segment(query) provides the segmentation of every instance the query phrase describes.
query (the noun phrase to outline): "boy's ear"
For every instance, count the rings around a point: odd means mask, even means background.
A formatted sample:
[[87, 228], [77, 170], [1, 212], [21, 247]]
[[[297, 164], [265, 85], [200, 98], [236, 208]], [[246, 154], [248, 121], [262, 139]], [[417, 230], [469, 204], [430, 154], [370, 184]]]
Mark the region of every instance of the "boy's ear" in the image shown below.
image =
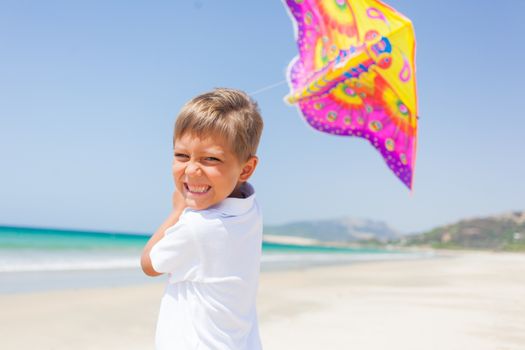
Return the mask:
[[251, 176], [255, 170], [256, 167], [258, 163], [258, 157], [256, 156], [251, 156], [245, 163], [242, 169], [242, 171], [240, 175], [239, 180], [244, 182], [248, 180]]

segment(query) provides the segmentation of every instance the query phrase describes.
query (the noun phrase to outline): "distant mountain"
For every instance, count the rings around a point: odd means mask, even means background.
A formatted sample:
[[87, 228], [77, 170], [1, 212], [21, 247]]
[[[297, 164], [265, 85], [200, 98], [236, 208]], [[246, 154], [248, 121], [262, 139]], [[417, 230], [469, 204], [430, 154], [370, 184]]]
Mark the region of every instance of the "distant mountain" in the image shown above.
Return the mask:
[[461, 249], [483, 249], [513, 251], [525, 251], [525, 211], [517, 211], [486, 217], [467, 219], [462, 220], [456, 223], [435, 228], [428, 232], [404, 237], [398, 243], [402, 245], [415, 246], [430, 246], [434, 248]]
[[299, 221], [280, 225], [264, 226], [264, 234], [269, 237], [274, 236], [286, 236], [307, 238], [326, 243], [352, 243], [360, 241], [373, 241], [384, 242], [400, 238], [401, 234], [389, 226], [384, 222], [372, 220], [345, 218], [338, 219], [309, 221]]

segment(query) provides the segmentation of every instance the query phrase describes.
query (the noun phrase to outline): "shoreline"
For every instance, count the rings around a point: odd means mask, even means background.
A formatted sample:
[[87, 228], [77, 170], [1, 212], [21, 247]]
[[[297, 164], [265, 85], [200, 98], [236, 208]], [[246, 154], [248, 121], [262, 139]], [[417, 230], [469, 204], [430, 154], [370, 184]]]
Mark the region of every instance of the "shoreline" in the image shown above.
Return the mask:
[[[163, 283], [167, 280], [168, 276], [149, 277], [144, 274], [137, 263], [137, 267], [130, 267], [95, 269], [46, 270], [24, 271], [0, 271], [0, 295], [25, 294], [40, 293], [49, 291], [72, 290], [99, 288], [110, 288], [148, 284]], [[374, 261], [388, 261], [436, 258], [438, 254], [432, 253], [428, 250], [392, 250], [392, 253], [367, 254], [363, 253], [355, 254], [348, 254], [311, 252], [295, 254], [276, 252], [271, 252], [263, 254], [261, 266], [261, 274], [276, 271], [289, 271], [313, 268], [320, 266], [333, 266], [366, 263]]]
[[[437, 349], [516, 350], [525, 348], [525, 302], [522, 297], [525, 286], [525, 254], [513, 253], [469, 252], [452, 251], [433, 259], [394, 261], [313, 267], [293, 270], [269, 271], [261, 274], [257, 304], [261, 337], [265, 350], [330, 348], [331, 349], [388, 350]], [[0, 320], [4, 333], [0, 340], [0, 348], [24, 350], [35, 348], [61, 350], [72, 349], [153, 349], [156, 319], [165, 284], [161, 282], [143, 285], [109, 288], [96, 288], [23, 294], [0, 295]]]

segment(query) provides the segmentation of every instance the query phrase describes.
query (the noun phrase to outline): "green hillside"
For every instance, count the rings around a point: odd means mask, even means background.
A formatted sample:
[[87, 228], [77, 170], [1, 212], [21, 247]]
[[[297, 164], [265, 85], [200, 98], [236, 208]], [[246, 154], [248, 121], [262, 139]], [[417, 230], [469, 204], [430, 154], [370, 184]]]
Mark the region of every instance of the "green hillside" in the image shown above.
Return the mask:
[[410, 236], [406, 236], [396, 243], [405, 246], [430, 246], [434, 248], [455, 249], [476, 249], [506, 251], [525, 251], [525, 212], [512, 212], [503, 215], [488, 217], [463, 220], [453, 224], [440, 227], [424, 233]]

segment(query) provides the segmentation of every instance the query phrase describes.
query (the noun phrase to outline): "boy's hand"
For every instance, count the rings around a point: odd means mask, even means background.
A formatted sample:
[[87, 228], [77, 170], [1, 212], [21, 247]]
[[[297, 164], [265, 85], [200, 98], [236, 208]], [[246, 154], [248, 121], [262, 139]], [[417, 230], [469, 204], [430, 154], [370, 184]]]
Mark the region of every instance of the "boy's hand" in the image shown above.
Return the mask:
[[181, 193], [179, 191], [175, 190], [173, 193], [172, 197], [172, 201], [173, 211], [177, 213], [181, 214], [182, 212], [187, 206], [185, 199]]

